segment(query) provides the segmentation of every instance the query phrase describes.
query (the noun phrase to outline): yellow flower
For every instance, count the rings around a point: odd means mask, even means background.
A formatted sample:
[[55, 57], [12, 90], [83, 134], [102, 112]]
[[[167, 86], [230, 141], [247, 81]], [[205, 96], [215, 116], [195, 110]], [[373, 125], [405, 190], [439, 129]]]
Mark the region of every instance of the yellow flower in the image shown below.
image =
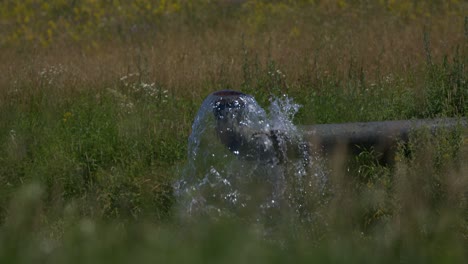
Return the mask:
[[67, 121], [71, 116], [72, 118], [72, 113], [70, 112], [66, 112], [65, 114], [64, 112], [63, 118], [63, 122], [67, 122]]
[[294, 38], [299, 37], [301, 33], [298, 27], [296, 26], [294, 26], [291, 30], [289, 36], [290, 34], [290, 37]]

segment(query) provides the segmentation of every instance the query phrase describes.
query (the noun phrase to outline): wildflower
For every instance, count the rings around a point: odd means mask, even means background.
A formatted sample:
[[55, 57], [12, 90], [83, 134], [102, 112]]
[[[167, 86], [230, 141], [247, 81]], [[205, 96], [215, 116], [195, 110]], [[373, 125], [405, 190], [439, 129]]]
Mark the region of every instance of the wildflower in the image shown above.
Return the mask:
[[66, 71], [65, 67], [61, 64], [59, 64], [55, 66], [54, 65], [45, 67], [39, 72], [39, 76], [44, 80], [50, 85], [55, 81], [55, 79]]
[[68, 119], [72, 117], [72, 113], [70, 112], [66, 112], [65, 114], [64, 112], [63, 118], [64, 119], [62, 119], [64, 123], [67, 122]]
[[392, 74], [388, 74], [390, 75], [384, 77], [384, 79], [386, 83], [390, 83], [393, 82], [394, 78]]
[[16, 135], [16, 131], [13, 129], [11, 129], [10, 132], [10, 136], [12, 141], [15, 141]]

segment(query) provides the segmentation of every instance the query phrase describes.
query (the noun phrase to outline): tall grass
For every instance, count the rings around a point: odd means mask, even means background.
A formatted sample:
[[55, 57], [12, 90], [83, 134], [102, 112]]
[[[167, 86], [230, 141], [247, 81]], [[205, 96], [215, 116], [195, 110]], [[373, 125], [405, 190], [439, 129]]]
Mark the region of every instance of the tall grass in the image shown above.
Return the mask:
[[[167, 10], [152, 17], [142, 6], [122, 10], [99, 1], [82, 1], [76, 14], [58, 4], [48, 11], [33, 8], [39, 1], [27, 1], [21, 10], [13, 0], [1, 4], [0, 80], [0, 262], [155, 262], [246, 262], [324, 261], [335, 262], [407, 262], [462, 263], [468, 259], [465, 247], [468, 241], [468, 193], [467, 142], [463, 135], [443, 133], [434, 137], [423, 131], [415, 134], [407, 146], [402, 146], [393, 166], [383, 166], [377, 162], [371, 149], [349, 158], [343, 149], [330, 159], [330, 195], [321, 201], [312, 190], [307, 209], [319, 220], [305, 223], [299, 219], [286, 220], [272, 237], [264, 238], [257, 227], [232, 218], [214, 222], [204, 219], [187, 224], [175, 217], [175, 203], [171, 185], [184, 166], [187, 140], [196, 111], [206, 95], [218, 89], [237, 89], [254, 95], [262, 106], [267, 106], [271, 97], [286, 94], [303, 105], [295, 119], [296, 124], [387, 120], [438, 117], [466, 117], [468, 109], [467, 68], [467, 20], [462, 15], [467, 5], [460, 1], [438, 3], [387, 1], [370, 4], [365, 1], [205, 1], [168, 1]], [[48, 36], [49, 20], [58, 25]], [[94, 9], [88, 9], [94, 2], [102, 4]], [[25, 22], [28, 15], [33, 21]]]

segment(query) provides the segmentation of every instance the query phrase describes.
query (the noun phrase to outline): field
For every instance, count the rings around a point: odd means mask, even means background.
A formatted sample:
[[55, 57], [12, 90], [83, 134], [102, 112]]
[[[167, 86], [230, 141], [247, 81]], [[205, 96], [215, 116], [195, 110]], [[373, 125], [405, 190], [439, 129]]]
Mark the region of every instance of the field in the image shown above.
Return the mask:
[[236, 218], [216, 219], [179, 219], [172, 186], [187, 164], [187, 141], [195, 115], [204, 98], [216, 90], [233, 89], [252, 94], [262, 106], [267, 107], [271, 98], [286, 94], [302, 106], [293, 121], [299, 125], [344, 122], [468, 116], [468, 5], [465, 1], [341, 0], [320, 1], [206, 0], [69, 1], [59, 0], [2, 0], [0, 4], [0, 187], [0, 263], [243, 263], [325, 262], [334, 263], [468, 263], [468, 143], [465, 131], [442, 132], [435, 136], [421, 130], [413, 135], [408, 146], [401, 146], [393, 164], [383, 165], [377, 162], [372, 149], [364, 150], [359, 156], [346, 157], [340, 152], [330, 158], [329, 189], [333, 191], [320, 206], [311, 208], [322, 220], [309, 223], [300, 219], [284, 220], [274, 234], [266, 238], [259, 234], [259, 226]]

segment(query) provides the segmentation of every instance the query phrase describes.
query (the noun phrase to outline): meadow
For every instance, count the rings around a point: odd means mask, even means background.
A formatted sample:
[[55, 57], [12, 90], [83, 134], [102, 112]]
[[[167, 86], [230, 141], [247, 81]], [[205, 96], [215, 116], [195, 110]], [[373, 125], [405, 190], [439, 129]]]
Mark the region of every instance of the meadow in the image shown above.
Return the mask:
[[468, 259], [468, 143], [466, 131], [442, 132], [435, 136], [423, 131], [415, 132], [407, 146], [401, 146], [393, 164], [383, 165], [377, 162], [372, 149], [351, 158], [338, 153], [331, 159], [330, 189], [334, 190], [325, 204], [313, 208], [322, 219], [312, 225], [296, 220], [283, 222], [275, 236], [266, 239], [258, 234], [258, 227], [236, 219], [199, 219], [188, 223], [176, 217], [172, 184], [186, 165], [188, 138], [193, 120], [203, 99], [215, 90], [234, 89], [253, 95], [262, 106], [268, 106], [272, 97], [286, 94], [302, 106], [293, 121], [299, 125], [327, 123], [445, 117], [468, 117], [467, 63], [468, 59], [468, 5], [465, 1], [341, 0], [320, 1], [200, 0], [121, 1], [3, 0], [0, 7], [0, 263], [182, 263], [228, 263], [251, 262], [264, 263], [307, 262], [352, 263], [466, 263]]

